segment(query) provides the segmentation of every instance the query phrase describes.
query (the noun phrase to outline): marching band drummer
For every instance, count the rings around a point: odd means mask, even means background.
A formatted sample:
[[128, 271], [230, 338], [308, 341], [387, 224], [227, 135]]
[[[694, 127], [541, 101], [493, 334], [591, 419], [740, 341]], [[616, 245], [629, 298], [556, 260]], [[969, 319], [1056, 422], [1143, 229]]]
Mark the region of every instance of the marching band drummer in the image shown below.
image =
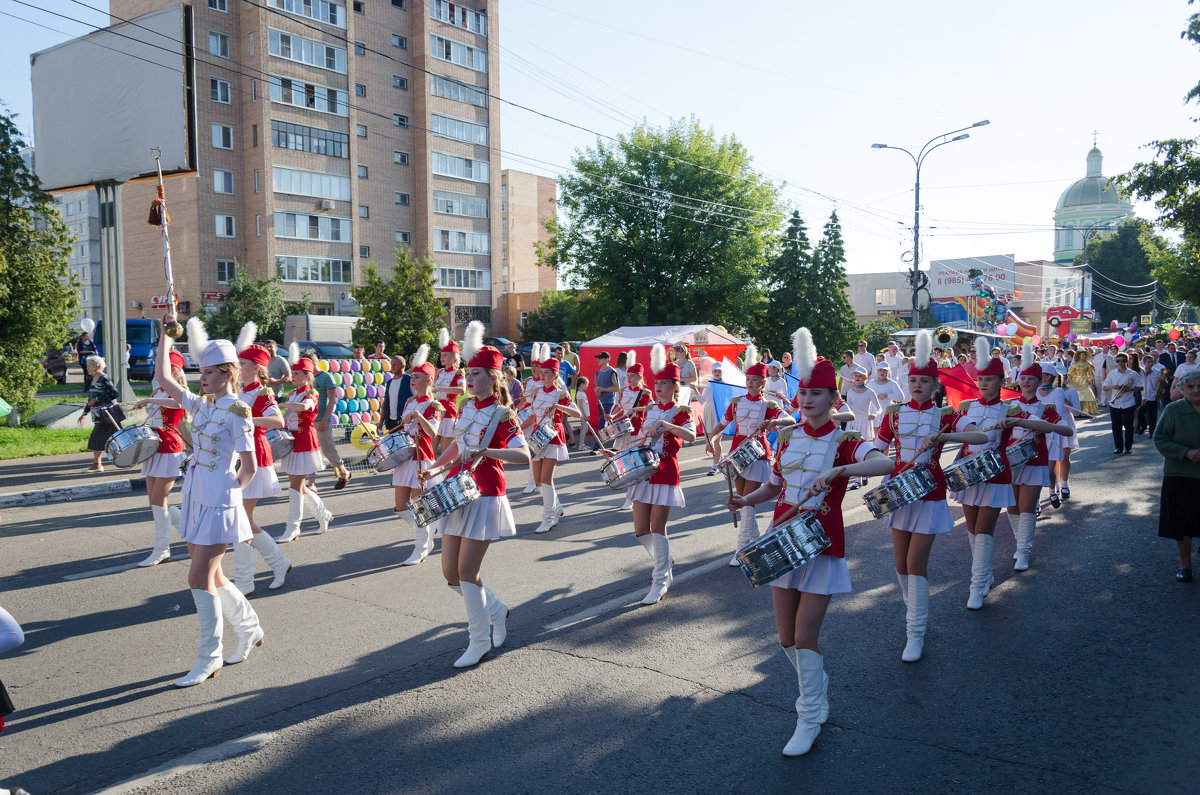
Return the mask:
[[453, 462], [450, 478], [462, 472], [471, 474], [481, 494], [479, 499], [449, 514], [438, 523], [443, 537], [442, 572], [449, 586], [463, 596], [468, 619], [469, 646], [453, 667], [470, 667], [484, 659], [492, 648], [499, 648], [505, 640], [508, 609], [481, 581], [481, 564], [491, 542], [517, 533], [506, 491], [504, 464], [529, 464], [525, 441], [511, 408], [501, 372], [503, 356], [496, 348], [482, 345], [483, 325], [473, 320], [466, 331], [467, 370], [465, 384], [469, 398], [454, 425], [455, 443], [443, 452], [432, 470], [422, 470], [418, 476], [424, 481], [438, 474], [438, 470]]
[[253, 594], [256, 569], [254, 551], [258, 552], [271, 569], [274, 576], [268, 587], [271, 591], [281, 588], [293, 567], [292, 562], [281, 553], [275, 540], [255, 522], [253, 513], [258, 501], [278, 494], [281, 490], [274, 468], [274, 459], [265, 435], [269, 429], [282, 429], [285, 423], [272, 389], [264, 384], [269, 377], [267, 367], [272, 357], [265, 347], [255, 344], [257, 325], [249, 321], [243, 328], [236, 343], [240, 368], [240, 390], [237, 398], [251, 407], [251, 422], [254, 427], [254, 445], [257, 468], [254, 478], [243, 491], [243, 505], [252, 529], [252, 540], [234, 545], [234, 585], [246, 596]]
[[[1055, 384], [1056, 379], [1064, 370], [1062, 365], [1051, 361], [1038, 362], [1042, 371], [1040, 384], [1036, 392], [1039, 401], [1053, 406], [1059, 418], [1074, 431], [1075, 425], [1068, 411], [1065, 390]], [[1064, 453], [1063, 443], [1070, 438], [1055, 434], [1047, 439], [1049, 490], [1050, 503], [1055, 508], [1061, 507], [1061, 498], [1059, 493], [1058, 472]], [[1040, 510], [1035, 510], [1035, 514], [1040, 515]]]
[[1034, 435], [1036, 456], [1025, 464], [1013, 467], [1012, 480], [1016, 503], [1008, 507], [1008, 511], [1016, 542], [1014, 570], [1025, 571], [1029, 566], [1041, 488], [1050, 486], [1046, 433], [1068, 436], [1074, 432], [1061, 418], [1053, 405], [1039, 401], [1037, 393], [1042, 377], [1041, 367], [1033, 359], [1033, 344], [1027, 339], [1022, 347], [1021, 366], [1017, 381], [1021, 394], [1013, 404], [1021, 411], [1016, 417], [1008, 417], [1005, 421], [1013, 430], [1011, 444], [1016, 444], [1029, 435]]
[[[188, 674], [174, 683], [178, 687], [191, 687], [219, 674], [223, 665], [244, 662], [253, 647], [262, 645], [264, 634], [257, 616], [247, 599], [223, 574], [221, 561], [228, 544], [249, 540], [252, 531], [241, 502], [241, 490], [250, 483], [256, 472], [250, 407], [235, 398], [234, 384], [237, 355], [233, 344], [226, 340], [209, 341], [204, 326], [196, 317], [187, 322], [189, 344], [200, 363], [201, 397], [194, 395], [170, 378], [166, 370], [172, 343], [170, 335], [161, 334], [155, 372], [160, 387], [192, 416], [193, 462], [185, 477], [179, 531], [188, 546], [190, 561], [188, 584], [198, 612], [200, 635], [197, 660]], [[239, 640], [233, 656], [222, 660], [223, 621], [228, 619]], [[166, 315], [163, 324], [174, 322], [174, 315]]]
[[[186, 455], [178, 424], [185, 414], [179, 403], [171, 397], [155, 380], [152, 397], [138, 401], [133, 408], [148, 407], [146, 425], [154, 429], [160, 440], [158, 451], [141, 465], [141, 473], [146, 479], [147, 494], [155, 528], [155, 540], [153, 548], [147, 558], [138, 563], [138, 567], [150, 567], [169, 559], [172, 529], [178, 530], [179, 509], [168, 506], [168, 498]], [[182, 389], [187, 390], [183, 356], [172, 349], [170, 354], [171, 372], [170, 376]]]
[[727, 503], [732, 510], [778, 498], [775, 509], [775, 522], [788, 521], [796, 506], [816, 509], [816, 516], [832, 545], [819, 556], [771, 583], [773, 607], [781, 645], [798, 678], [800, 694], [795, 703], [798, 715], [795, 732], [783, 749], [783, 756], [799, 756], [808, 752], [828, 716], [828, 680], [818, 638], [832, 594], [851, 592], [850, 574], [845, 559], [845, 543], [841, 505], [849, 477], [884, 475], [892, 471], [892, 462], [854, 432], [841, 432], [832, 418], [833, 403], [838, 394], [833, 362], [818, 357], [808, 328], [800, 328], [793, 336], [800, 399], [806, 422], [780, 431], [776, 458], [769, 481], [749, 495], [732, 495]]
[[[534, 343], [531, 348], [530, 359], [531, 376], [523, 382], [522, 396], [515, 407], [519, 410], [531, 406], [534, 398], [542, 385], [540, 362], [546, 358], [550, 358], [548, 344]], [[531, 494], [537, 491], [537, 484], [533, 467], [529, 469], [527, 483], [521, 494]], [[534, 417], [532, 412], [528, 419], [521, 423], [523, 433], [528, 434], [534, 430]]]
[[564, 417], [580, 417], [580, 412], [571, 399], [569, 391], [559, 386], [558, 377], [560, 361], [552, 356], [541, 362], [534, 362], [534, 366], [541, 368], [542, 385], [534, 394], [530, 404], [533, 410], [532, 432], [551, 422], [556, 436], [533, 457], [532, 466], [535, 481], [540, 489], [543, 502], [542, 520], [534, 532], [539, 534], [548, 532], [556, 525], [565, 512], [554, 487], [554, 472], [558, 462], [568, 460], [567, 441]]
[[975, 362], [978, 373], [976, 377], [981, 396], [978, 400], [965, 400], [960, 403], [959, 412], [988, 436], [988, 442], [963, 446], [959, 458], [997, 449], [1003, 466], [1003, 470], [988, 480], [951, 495], [962, 505], [972, 554], [971, 577], [967, 609], [980, 609], [994, 581], [992, 562], [994, 545], [994, 532], [1000, 511], [1016, 504], [1011, 472], [1005, 453], [1012, 431], [1009, 421], [1020, 414], [1019, 408], [999, 398], [1005, 378], [1005, 367], [1002, 359], [991, 357], [986, 338], [977, 337], [975, 344]]
[[933, 398], [938, 386], [937, 363], [931, 356], [932, 338], [927, 330], [917, 334], [914, 364], [910, 366], [907, 385], [911, 398], [908, 403], [887, 406], [874, 446], [885, 453], [895, 444], [894, 477], [913, 467], [926, 466], [937, 485], [929, 494], [886, 515], [882, 521], [891, 529], [894, 560], [901, 593], [906, 606], [906, 645], [902, 654], [902, 661], [915, 662], [921, 658], [929, 611], [928, 559], [936, 535], [950, 531], [955, 522], [948, 509], [945, 478], [939, 462], [944, 443], [985, 444], [988, 436], [949, 406], [938, 408]]
[[[735, 450], [748, 439], [757, 438], [763, 448], [763, 454], [737, 475], [735, 485], [736, 494], [746, 495], [760, 487], [770, 477], [771, 447], [767, 435], [771, 422], [784, 415], [776, 402], [763, 397], [769, 366], [757, 361], [757, 348], [752, 344], [747, 346], [745, 357], [747, 364], [745, 372], [747, 394], [732, 398], [723, 418], [710, 433], [710, 440], [705, 450], [718, 462], [722, 457], [722, 433], [731, 422], [735, 425], [735, 433], [731, 448]], [[749, 505], [741, 509], [735, 551], [758, 538], [759, 531], [754, 507]], [[735, 554], [729, 564], [732, 568], [741, 565]]]
[[[616, 438], [613, 445], [614, 452], [621, 452], [636, 445], [646, 415], [642, 410], [651, 403], [651, 392], [643, 386], [645, 366], [637, 362], [636, 351], [630, 350], [626, 356], [627, 367], [625, 376], [626, 386], [621, 390], [609, 422], [617, 422], [628, 418], [632, 427], [632, 433]], [[626, 489], [626, 499], [619, 509], [623, 511], [632, 509], [632, 485]]]
[[[642, 412], [645, 416], [637, 438], [637, 444], [651, 446], [660, 457], [660, 466], [651, 478], [634, 485], [630, 491], [633, 502], [633, 518], [635, 535], [654, 562], [651, 587], [641, 604], [655, 604], [663, 598], [673, 581], [672, 566], [666, 527], [671, 507], [683, 507], [685, 502], [680, 483], [678, 452], [683, 443], [694, 441], [695, 433], [691, 408], [676, 403], [680, 390], [680, 372], [678, 364], [667, 363], [666, 350], [657, 342], [651, 350], [651, 369], [654, 373], [654, 401]], [[604, 449], [605, 458], [611, 458], [615, 453]]]
[[[422, 344], [412, 358], [411, 383], [413, 394], [400, 412], [402, 427], [417, 444], [413, 456], [392, 469], [392, 481], [395, 491], [395, 509], [403, 521], [413, 521], [407, 507], [414, 492], [422, 488], [418, 475], [420, 470], [429, 466], [434, 459], [434, 442], [438, 435], [444, 409], [443, 404], [433, 398], [433, 382], [436, 374], [434, 366], [427, 361], [429, 346]], [[401, 565], [409, 566], [421, 563], [433, 550], [435, 525], [417, 526], [413, 520], [415, 535], [414, 551]]]
[[319, 397], [312, 386], [315, 364], [309, 357], [300, 357], [297, 345], [293, 342], [288, 350], [292, 371], [292, 381], [295, 388], [281, 407], [285, 413], [286, 428], [293, 434], [294, 449], [280, 461], [284, 472], [289, 476], [289, 509], [284, 535], [278, 539], [280, 544], [295, 540], [300, 535], [300, 526], [306, 506], [318, 522], [318, 534], [326, 532], [333, 516], [325, 507], [319, 495], [308, 487], [307, 478], [324, 468], [314, 425]]
[[438, 344], [440, 351], [439, 357], [442, 368], [436, 375], [435, 385], [437, 397], [443, 406], [443, 418], [439, 427], [438, 447], [440, 451], [453, 442], [454, 421], [458, 415], [458, 397], [465, 393], [463, 373], [460, 369], [460, 347], [456, 341], [452, 340], [448, 329], [444, 326], [439, 333]]

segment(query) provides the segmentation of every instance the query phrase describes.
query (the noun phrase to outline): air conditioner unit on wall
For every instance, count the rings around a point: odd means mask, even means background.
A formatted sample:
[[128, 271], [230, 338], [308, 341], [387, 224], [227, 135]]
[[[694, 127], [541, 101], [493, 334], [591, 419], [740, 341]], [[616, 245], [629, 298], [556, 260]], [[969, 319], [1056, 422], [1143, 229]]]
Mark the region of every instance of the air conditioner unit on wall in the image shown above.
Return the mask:
[[330, 199], [322, 199], [320, 202], [320, 209], [323, 211], [330, 211], [334, 209], [334, 201]]

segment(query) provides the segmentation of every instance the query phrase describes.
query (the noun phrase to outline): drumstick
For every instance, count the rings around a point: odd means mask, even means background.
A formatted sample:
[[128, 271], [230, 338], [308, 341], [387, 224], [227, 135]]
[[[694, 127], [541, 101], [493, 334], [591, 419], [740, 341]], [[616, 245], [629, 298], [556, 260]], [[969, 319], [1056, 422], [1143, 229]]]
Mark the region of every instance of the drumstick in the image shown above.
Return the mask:
[[[792, 505], [790, 509], [782, 516], [777, 520], [772, 523], [771, 527], [775, 527], [791, 518], [800, 508], [802, 504], [815, 494], [811, 485], [806, 491], [797, 504]], [[841, 476], [846, 467], [837, 467], [831, 480]]]
[[[916, 455], [910, 462], [906, 462], [892, 477], [902, 474], [909, 469], [916, 465]], [[944, 429], [937, 432], [930, 437], [930, 443], [929, 451], [933, 451], [934, 444], [940, 436], [944, 433]]]
[[[724, 472], [730, 499], [733, 497], [733, 487], [732, 478], [727, 469]], [[733, 519], [733, 525], [735, 530], [738, 529], [738, 511], [732, 508], [730, 508]]]
[[590, 423], [584, 422], [588, 432], [590, 432], [599, 444], [600, 448], [607, 451], [607, 449], [595, 430], [592, 429]]

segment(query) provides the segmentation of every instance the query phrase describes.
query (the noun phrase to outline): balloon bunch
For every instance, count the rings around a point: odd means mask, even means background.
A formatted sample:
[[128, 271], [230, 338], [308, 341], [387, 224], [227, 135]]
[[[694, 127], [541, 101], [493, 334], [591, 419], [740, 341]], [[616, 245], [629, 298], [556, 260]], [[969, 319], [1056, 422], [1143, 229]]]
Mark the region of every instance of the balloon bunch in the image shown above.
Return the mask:
[[379, 423], [383, 399], [385, 395], [387, 382], [391, 380], [390, 362], [385, 360], [322, 360], [318, 362], [318, 369], [330, 373], [334, 383], [337, 402], [333, 417], [335, 425], [357, 425], [361, 422]]

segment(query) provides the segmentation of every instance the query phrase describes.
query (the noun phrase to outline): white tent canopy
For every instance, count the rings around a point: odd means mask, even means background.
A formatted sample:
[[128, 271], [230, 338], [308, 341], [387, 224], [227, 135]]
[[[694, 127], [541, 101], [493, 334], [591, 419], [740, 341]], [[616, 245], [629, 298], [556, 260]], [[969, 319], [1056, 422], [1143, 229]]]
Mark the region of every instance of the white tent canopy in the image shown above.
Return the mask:
[[712, 325], [702, 324], [698, 325], [656, 326], [637, 327], [633, 326], [622, 327], [602, 336], [584, 343], [583, 347], [598, 347], [620, 349], [652, 345], [658, 343], [668, 346], [678, 342], [684, 342], [690, 345], [739, 345], [743, 344], [739, 338]]

